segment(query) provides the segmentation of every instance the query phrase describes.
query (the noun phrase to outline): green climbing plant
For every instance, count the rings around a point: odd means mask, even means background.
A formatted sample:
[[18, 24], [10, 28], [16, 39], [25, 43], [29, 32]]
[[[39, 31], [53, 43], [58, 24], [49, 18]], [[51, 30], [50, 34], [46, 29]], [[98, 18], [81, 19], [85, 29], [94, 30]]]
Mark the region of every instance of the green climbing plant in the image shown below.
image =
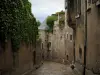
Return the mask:
[[47, 17], [47, 24], [49, 27], [48, 33], [49, 32], [53, 32], [54, 21], [58, 20], [57, 19], [57, 16], [53, 14], [53, 15]]
[[36, 40], [38, 37], [38, 24], [36, 20], [36, 19], [31, 12], [31, 4], [32, 3], [28, 2], [28, 0], [0, 0], [0, 14], [1, 12], [0, 19], [0, 41], [1, 43], [5, 43], [6, 41], [10, 39], [12, 44], [13, 51], [17, 51], [20, 46], [20, 43], [23, 41], [29, 44], [29, 43], [31, 44], [35, 44]]

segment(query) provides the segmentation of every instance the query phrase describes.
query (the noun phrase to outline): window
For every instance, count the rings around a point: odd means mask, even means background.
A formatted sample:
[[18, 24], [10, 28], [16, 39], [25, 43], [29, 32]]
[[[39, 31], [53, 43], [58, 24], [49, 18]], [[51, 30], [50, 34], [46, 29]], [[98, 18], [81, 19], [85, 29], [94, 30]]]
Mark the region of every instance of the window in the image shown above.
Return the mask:
[[62, 39], [62, 36], [59, 38]]
[[81, 60], [82, 56], [82, 50], [83, 49], [79, 48], [79, 57]]
[[66, 37], [68, 40], [68, 33], [67, 31]]
[[49, 42], [49, 47], [51, 47], [51, 42]]
[[67, 60], [69, 60], [69, 56], [67, 54]]
[[48, 43], [47, 47], [50, 48], [51, 46], [51, 42], [48, 42]]
[[67, 40], [68, 38], [68, 33], [67, 35]]
[[72, 40], [72, 35], [70, 35], [70, 40]]

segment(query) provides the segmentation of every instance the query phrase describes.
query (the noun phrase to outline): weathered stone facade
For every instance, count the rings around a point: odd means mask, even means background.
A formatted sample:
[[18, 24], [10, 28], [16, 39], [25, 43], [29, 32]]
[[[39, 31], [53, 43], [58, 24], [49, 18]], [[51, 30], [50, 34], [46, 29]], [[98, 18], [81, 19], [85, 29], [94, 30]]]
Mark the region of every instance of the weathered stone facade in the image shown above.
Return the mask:
[[73, 41], [74, 43], [73, 36], [73, 30], [70, 26], [69, 28], [67, 20], [68, 19], [67, 12], [67, 10], [65, 10], [65, 31], [64, 29], [65, 37], [65, 42], [64, 40], [65, 44], [66, 52], [66, 57], [69, 62], [69, 63], [73, 63], [72, 62], [74, 59], [74, 49], [73, 48], [74, 46]]
[[20, 75], [28, 72], [36, 68], [35, 67], [35, 66], [38, 67], [42, 64], [42, 56], [41, 52], [42, 53], [41, 47], [40, 43], [41, 45], [41, 41], [38, 41], [36, 45], [37, 45], [36, 48], [32, 45], [30, 44], [31, 45], [24, 43], [24, 42], [20, 44], [20, 47], [18, 51], [17, 52], [13, 52], [12, 49], [11, 43], [10, 40], [5, 43], [5, 48], [3, 49], [0, 44], [0, 50], [1, 48], [0, 52], [1, 50], [0, 55], [0, 75], [3, 75], [1, 74], [6, 75]]
[[59, 28], [59, 24], [57, 20], [54, 25], [53, 32], [54, 33], [50, 35], [52, 35], [51, 38], [52, 38], [51, 42], [52, 48], [51, 46], [52, 56], [52, 60], [58, 62], [64, 63], [65, 57], [65, 49], [64, 38], [65, 40], [64, 34], [64, 30], [62, 30]]
[[[67, 11], [62, 14], [58, 14], [58, 20], [54, 22], [53, 31], [53, 33], [48, 32], [46, 31], [48, 28], [45, 21], [43, 22], [39, 28], [41, 30], [39, 31], [41, 42], [42, 40], [41, 47], [43, 51], [43, 55], [46, 61], [47, 60], [54, 61], [66, 64], [71, 63], [72, 63], [73, 59], [74, 59], [73, 46], [73, 32], [72, 28], [69, 27], [67, 21], [67, 17], [66, 13], [67, 15]], [[64, 18], [66, 17], [66, 19]]]
[[33, 50], [32, 45], [27, 45], [27, 44], [23, 42], [24, 43], [21, 43], [20, 47], [17, 53], [16, 51], [14, 54], [15, 56], [13, 62], [14, 60], [14, 69], [15, 67], [13, 74], [15, 75], [19, 75], [24, 73], [28, 71], [33, 69], [33, 65], [35, 65], [33, 60], [34, 56], [32, 53], [33, 53], [32, 50]]
[[[99, 27], [100, 14], [99, 16], [100, 11], [99, 11], [100, 9], [99, 4], [100, 6], [100, 1], [98, 0], [68, 0], [68, 23], [69, 23], [68, 25], [73, 28], [74, 32], [74, 42], [75, 56], [74, 58], [76, 66], [80, 71], [82, 74], [83, 75], [97, 75], [95, 74], [99, 75], [100, 73], [100, 62], [99, 55], [100, 57], [99, 53], [100, 55], [99, 48], [99, 39], [98, 39], [100, 35], [99, 30], [100, 30]], [[73, 15], [74, 17], [71, 16]]]
[[6, 41], [5, 47], [5, 51], [2, 45], [1, 43], [0, 46], [0, 75], [2, 74], [2, 71], [5, 75], [5, 72], [11, 72], [12, 71], [13, 63], [12, 50], [11, 46], [11, 42], [9, 40], [7, 43]]
[[47, 33], [48, 26], [46, 24], [46, 20], [39, 26], [38, 30], [39, 28], [39, 38], [41, 41], [41, 47], [43, 60], [47, 60], [48, 58], [47, 53], [48, 47], [47, 49], [48, 37], [48, 31]]
[[[60, 15], [59, 13], [58, 18], [58, 20], [54, 22], [53, 33], [49, 33], [48, 40], [49, 38], [48, 42], [51, 44], [49, 48], [49, 55], [51, 56], [49, 56], [52, 61], [60, 62], [61, 63], [66, 63], [64, 64], [69, 63], [71, 63], [72, 62], [74, 57], [73, 54], [73, 32], [72, 28], [70, 28], [67, 24], [66, 20], [65, 19], [67, 12], [64, 13], [66, 14], [62, 14]], [[64, 21], [65, 23], [61, 25], [60, 26], [61, 22], [60, 24], [60, 19], [63, 15], [64, 19]]]
[[[92, 1], [86, 5], [88, 6], [87, 9], [87, 55], [86, 59], [87, 57], [86, 62], [87, 64], [86, 65], [88, 70], [86, 71], [91, 71], [91, 74], [93, 72], [95, 74], [100, 74], [100, 9], [99, 4], [100, 6], [100, 0], [94, 0], [97, 2], [93, 3]], [[89, 75], [89, 72], [86, 74]]]

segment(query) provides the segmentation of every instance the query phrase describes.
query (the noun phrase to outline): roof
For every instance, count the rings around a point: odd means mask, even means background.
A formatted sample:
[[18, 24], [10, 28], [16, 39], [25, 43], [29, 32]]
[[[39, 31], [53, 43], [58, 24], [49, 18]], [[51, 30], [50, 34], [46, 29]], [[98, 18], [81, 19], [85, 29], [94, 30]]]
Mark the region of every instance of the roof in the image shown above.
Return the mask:
[[49, 28], [50, 27], [46, 24], [46, 20], [44, 20], [42, 24], [37, 28], [40, 30], [48, 30]]

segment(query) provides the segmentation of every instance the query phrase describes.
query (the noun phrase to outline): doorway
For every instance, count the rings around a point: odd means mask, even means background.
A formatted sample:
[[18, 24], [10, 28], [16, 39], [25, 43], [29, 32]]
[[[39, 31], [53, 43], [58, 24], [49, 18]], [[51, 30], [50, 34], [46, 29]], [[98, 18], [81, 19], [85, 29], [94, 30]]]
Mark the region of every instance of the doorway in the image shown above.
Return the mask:
[[36, 51], [34, 51], [33, 54], [33, 65], [36, 64]]

